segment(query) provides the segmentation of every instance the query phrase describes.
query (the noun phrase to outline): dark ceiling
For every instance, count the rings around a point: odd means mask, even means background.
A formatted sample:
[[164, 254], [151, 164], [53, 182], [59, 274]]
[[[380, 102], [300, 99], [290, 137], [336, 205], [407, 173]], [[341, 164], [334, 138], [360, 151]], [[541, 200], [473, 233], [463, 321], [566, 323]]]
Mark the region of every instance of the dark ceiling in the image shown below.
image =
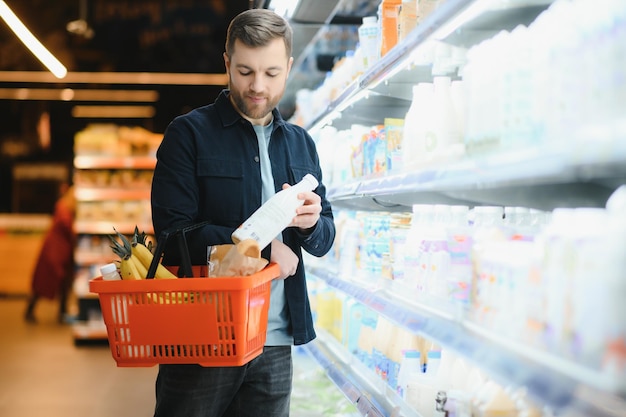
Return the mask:
[[[249, 8], [269, 8], [269, 0], [5, 0], [37, 38], [72, 72], [134, 72], [224, 74], [225, 70], [222, 56], [227, 26], [235, 15]], [[0, 125], [0, 157], [6, 157], [4, 150], [10, 148], [19, 151], [37, 138], [36, 123], [42, 112], [49, 112], [53, 152], [71, 156], [73, 135], [88, 124], [107, 120], [76, 119], [71, 116], [71, 108], [77, 102], [0, 99], [0, 113], [3, 121]], [[194, 107], [212, 102], [224, 85], [119, 85], [91, 84], [73, 85], [63, 81], [49, 84], [2, 81], [0, 76], [0, 89], [31, 88], [152, 89], [158, 92], [154, 118], [110, 121], [118, 124], [139, 125], [156, 132], [162, 132], [174, 117]], [[309, 61], [297, 58], [308, 55], [302, 53], [324, 23], [357, 24], [365, 13], [373, 13], [379, 0], [362, 0], [345, 2], [341, 0], [302, 1], [292, 21], [294, 29], [294, 57], [299, 68], [310, 68]], [[47, 70], [17, 38], [4, 22], [0, 22], [0, 71], [36, 71], [47, 74]], [[295, 91], [301, 88], [312, 88], [320, 83], [329, 67], [320, 68], [313, 55], [313, 71], [293, 71], [280, 109], [287, 118], [295, 107]], [[359, 5], [356, 16], [342, 4]], [[330, 65], [343, 50], [328, 55]], [[6, 142], [17, 143], [13, 148], [4, 146]]]
[[[227, 27], [231, 19], [240, 12], [250, 8], [270, 8], [270, 0], [4, 0], [42, 43], [73, 73], [128, 72], [221, 74], [225, 72], [222, 55]], [[19, 40], [4, 22], [0, 20], [0, 92], [19, 91], [23, 88], [52, 89], [56, 92], [65, 88], [101, 90], [120, 89], [148, 89], [157, 91], [158, 101], [149, 104], [154, 107], [154, 116], [149, 118], [101, 119], [72, 117], [72, 108], [78, 104], [126, 104], [120, 103], [31, 99], [25, 100], [0, 95], [0, 191], [0, 212], [8, 211], [7, 198], [11, 182], [11, 167], [22, 162], [45, 160], [61, 161], [71, 167], [73, 156], [73, 138], [76, 133], [93, 123], [114, 123], [119, 125], [140, 126], [155, 132], [163, 132], [173, 118], [195, 107], [212, 102], [225, 85], [136, 84], [71, 84], [66, 80], [31, 83], [18, 80], [7, 81], [2, 75], [20, 71], [31, 71], [49, 76], [48, 71]], [[290, 117], [295, 107], [295, 92], [302, 88], [316, 88], [332, 65], [347, 50], [354, 46], [354, 40], [349, 38], [328, 50], [328, 45], [344, 35], [324, 34], [322, 27], [346, 26], [352, 35], [362, 16], [373, 14], [380, 0], [316, 0], [301, 2], [291, 21], [294, 31], [294, 51], [295, 65], [279, 108], [285, 117]], [[44, 149], [41, 145], [41, 130], [38, 125], [43, 116], [49, 115], [50, 145]], [[318, 49], [318, 41], [327, 46]]]
[[[146, 71], [169, 72], [224, 72], [222, 55], [227, 25], [233, 16], [249, 7], [250, 0], [7, 0], [6, 2], [48, 49], [59, 58], [70, 71]], [[3, 23], [0, 29], [0, 70], [43, 70], [42, 66]], [[77, 24], [73, 33], [68, 32], [68, 23], [84, 20], [93, 33], [92, 37]]]
[[[227, 26], [232, 17], [251, 6], [251, 0], [5, 0], [15, 13], [42, 43], [72, 72], [155, 72], [178, 73], [224, 73], [223, 52]], [[118, 85], [83, 85], [4, 82], [0, 81], [0, 89], [30, 87], [40, 88], [147, 89], [157, 90], [159, 96], [154, 117], [148, 120], [100, 120], [76, 119], [71, 116], [71, 109], [74, 103], [59, 101], [16, 100], [0, 99], [0, 113], [3, 121], [0, 125], [0, 142], [3, 158], [7, 157], [5, 149], [12, 150], [14, 154], [30, 153], [29, 144], [35, 143], [37, 119], [44, 110], [50, 114], [53, 158], [71, 158], [73, 135], [90, 123], [112, 122], [129, 125], [139, 125], [156, 132], [162, 132], [172, 118], [194, 107], [212, 102], [223, 86], [210, 86], [152, 85], [148, 86]], [[4, 22], [0, 20], [0, 71], [48, 71], [19, 40]], [[87, 31], [79, 24], [83, 21], [87, 23]], [[68, 32], [68, 24], [73, 25], [76, 29]]]

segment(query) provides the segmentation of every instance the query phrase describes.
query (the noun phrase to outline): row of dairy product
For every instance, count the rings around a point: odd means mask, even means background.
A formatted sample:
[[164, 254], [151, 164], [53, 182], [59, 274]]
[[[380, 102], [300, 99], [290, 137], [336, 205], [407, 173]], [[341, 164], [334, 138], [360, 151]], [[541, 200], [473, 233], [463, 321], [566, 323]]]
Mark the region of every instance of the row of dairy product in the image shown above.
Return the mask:
[[[384, 0], [379, 4], [377, 15], [363, 17], [363, 24], [359, 26], [354, 47], [347, 48], [344, 56], [339, 57], [333, 67], [332, 71], [327, 74], [323, 82], [315, 90], [303, 89], [298, 92], [296, 102], [296, 111], [293, 121], [304, 126], [311, 122], [313, 118], [325, 111], [329, 103], [336, 99], [343, 90], [355, 80], [376, 65], [397, 43], [402, 42], [411, 31], [427, 16], [445, 0]], [[339, 26], [329, 35], [329, 31], [324, 31], [321, 42], [316, 43], [316, 54], [336, 53], [338, 49], [332, 45], [344, 38], [346, 31], [352, 30]], [[428, 55], [432, 60], [436, 47], [440, 47], [446, 50], [450, 55], [454, 51], [465, 49], [436, 43], [429, 44]], [[438, 62], [436, 68], [445, 67], [444, 62]], [[445, 57], [438, 56], [445, 61]]]
[[319, 281], [314, 281], [310, 286], [312, 305], [317, 327], [325, 329], [332, 335], [381, 382], [389, 388], [385, 392], [395, 392], [393, 401], [398, 402], [398, 397], [424, 417], [446, 416], [481, 417], [505, 415], [509, 417], [551, 416], [551, 410], [534, 405], [525, 394], [523, 387], [512, 388], [500, 385], [486, 376], [479, 368], [480, 364], [473, 365], [460, 355], [439, 345], [431, 340], [410, 332], [394, 324], [359, 302], [340, 295]]
[[[550, 213], [524, 208], [484, 206], [470, 210], [466, 206], [415, 205], [412, 213], [385, 213], [339, 212], [337, 216], [338, 231], [335, 254], [340, 274], [348, 279], [387, 286], [396, 296], [442, 310], [462, 319], [468, 319], [504, 337], [557, 354], [593, 369], [612, 374], [624, 368], [626, 337], [626, 312], [623, 300], [626, 295], [626, 285], [620, 277], [626, 265], [626, 222], [623, 218], [626, 203], [607, 209], [597, 208], [557, 209]], [[626, 191], [626, 187], [620, 187], [609, 201], [617, 201]]]
[[503, 31], [468, 50], [466, 65], [461, 70], [467, 92], [467, 129], [465, 141], [469, 152], [547, 145], [558, 147], [577, 145], [585, 152], [610, 152], [609, 144], [623, 138], [626, 128], [620, 109], [626, 102], [626, 84], [623, 79], [626, 62], [626, 9], [620, 0], [557, 0], [528, 26], [519, 25], [511, 31]]
[[[329, 141], [334, 157], [333, 168], [343, 174], [349, 166], [350, 158], [360, 157], [366, 167], [373, 157], [379, 171], [350, 169], [351, 178], [391, 171], [399, 172], [462, 156], [477, 157], [495, 151], [503, 152], [520, 149], [543, 149], [565, 151], [575, 159], [603, 161], [625, 153], [622, 137], [626, 132], [626, 125], [620, 111], [626, 101], [626, 84], [623, 80], [626, 63], [625, 37], [626, 10], [618, 0], [603, 0], [597, 3], [586, 0], [557, 0], [528, 26], [518, 26], [511, 31], [503, 31], [469, 49], [465, 57], [462, 53], [446, 75], [436, 74], [432, 80], [416, 80], [412, 88], [412, 100], [404, 119], [385, 119], [384, 124], [371, 126], [356, 126], [347, 131], [337, 132], [331, 127], [320, 133], [319, 142], [323, 150]], [[432, 52], [420, 55], [420, 63], [432, 65], [433, 71], [443, 55], [423, 46]], [[374, 156], [365, 146], [371, 131], [376, 133], [378, 153]], [[393, 136], [393, 141], [385, 144], [388, 136]], [[427, 42], [431, 44], [446, 45], [440, 42]]]

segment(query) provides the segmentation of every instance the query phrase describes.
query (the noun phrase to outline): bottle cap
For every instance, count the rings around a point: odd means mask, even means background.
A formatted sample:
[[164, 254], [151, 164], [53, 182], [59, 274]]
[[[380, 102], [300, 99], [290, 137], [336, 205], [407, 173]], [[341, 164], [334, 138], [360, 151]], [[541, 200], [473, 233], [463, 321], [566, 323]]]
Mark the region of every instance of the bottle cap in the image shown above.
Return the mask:
[[117, 267], [115, 263], [111, 263], [105, 265], [100, 268], [100, 271], [102, 275], [102, 279], [105, 280], [116, 280], [121, 279], [120, 275], [117, 271]]
[[364, 18], [363, 16], [362, 23], [365, 24], [376, 24], [377, 21], [377, 17], [375, 16], [365, 16]]
[[427, 356], [430, 359], [440, 359], [441, 357], [441, 351], [437, 350], [436, 351], [430, 350], [432, 351], [428, 351]]
[[412, 350], [407, 350], [403, 351], [405, 358], [421, 358], [421, 355], [419, 351], [411, 349]]
[[319, 183], [315, 177], [311, 174], [307, 174], [303, 177], [302, 181], [306, 181], [311, 187], [311, 189], [316, 189], [319, 184]]

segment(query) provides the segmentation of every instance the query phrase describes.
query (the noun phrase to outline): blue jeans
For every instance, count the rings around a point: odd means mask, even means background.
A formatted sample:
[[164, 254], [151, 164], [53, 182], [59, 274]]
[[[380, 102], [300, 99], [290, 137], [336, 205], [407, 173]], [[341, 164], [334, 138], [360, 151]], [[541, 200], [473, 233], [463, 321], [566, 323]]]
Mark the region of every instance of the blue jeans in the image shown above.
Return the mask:
[[267, 417], [285, 417], [289, 415], [293, 368], [292, 367], [291, 346], [265, 346], [262, 354], [245, 365], [238, 367], [204, 367], [197, 365], [159, 365], [159, 371], [156, 382], [156, 404], [154, 417], [256, 417], [260, 415]]

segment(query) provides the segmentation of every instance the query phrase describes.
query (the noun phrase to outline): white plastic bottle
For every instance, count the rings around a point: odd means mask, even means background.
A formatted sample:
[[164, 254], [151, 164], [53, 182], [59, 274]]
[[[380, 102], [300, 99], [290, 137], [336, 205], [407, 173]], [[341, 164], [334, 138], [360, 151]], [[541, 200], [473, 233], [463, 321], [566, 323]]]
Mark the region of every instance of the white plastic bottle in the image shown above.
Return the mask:
[[415, 349], [409, 349], [402, 352], [403, 357], [400, 366], [398, 377], [396, 390], [402, 399], [406, 399], [406, 392], [409, 379], [411, 376], [416, 374], [421, 373], [421, 354], [419, 350]]
[[318, 182], [313, 175], [307, 174], [300, 182], [286, 189], [279, 191], [254, 212], [243, 224], [232, 233], [231, 237], [234, 243], [238, 243], [246, 239], [252, 239], [257, 241], [262, 250], [280, 233], [288, 226], [296, 215], [296, 209], [303, 205], [304, 201], [297, 198], [299, 193], [313, 190], [318, 186]]
[[410, 228], [406, 239], [404, 257], [404, 286], [408, 288], [397, 288], [399, 293], [412, 299], [422, 299], [424, 290], [424, 278], [427, 259], [424, 244], [425, 232], [427, 228], [433, 220], [434, 206], [425, 204], [415, 204], [412, 208], [412, 216]]
[[413, 373], [407, 384], [406, 397], [407, 403], [413, 407], [418, 413], [424, 417], [436, 417], [436, 398], [438, 390], [436, 386], [436, 377], [440, 364], [441, 356], [439, 350], [430, 350], [427, 354], [427, 362], [425, 372]]
[[362, 24], [359, 28], [358, 31], [359, 42], [362, 55], [362, 67], [365, 72], [374, 65], [380, 58], [380, 27], [377, 21], [377, 16], [367, 16], [363, 17]]
[[118, 271], [116, 264], [112, 263], [110, 263], [101, 267], [100, 270], [103, 280], [111, 281], [115, 280], [119, 280], [122, 278], [121, 277]]
[[455, 205], [450, 207], [450, 221], [446, 228], [447, 245], [446, 245], [449, 256], [450, 263], [448, 272], [444, 278], [447, 282], [447, 297], [453, 308], [453, 313], [460, 319], [466, 315], [469, 304], [472, 275], [470, 227], [468, 221], [469, 207], [462, 205]]
[[425, 133], [428, 131], [434, 117], [433, 110], [433, 83], [422, 82], [412, 87], [413, 99], [405, 117], [405, 121], [403, 131], [403, 146], [402, 163], [404, 168], [408, 170], [413, 169], [424, 163], [428, 156], [426, 149], [427, 138]]
[[432, 128], [431, 135], [427, 135], [426, 147], [426, 151], [436, 154], [439, 157], [449, 157], [451, 153], [459, 153], [458, 148], [462, 141], [461, 131], [451, 95], [451, 77], [438, 76], [433, 78], [433, 101], [431, 105], [435, 108], [434, 118]]

